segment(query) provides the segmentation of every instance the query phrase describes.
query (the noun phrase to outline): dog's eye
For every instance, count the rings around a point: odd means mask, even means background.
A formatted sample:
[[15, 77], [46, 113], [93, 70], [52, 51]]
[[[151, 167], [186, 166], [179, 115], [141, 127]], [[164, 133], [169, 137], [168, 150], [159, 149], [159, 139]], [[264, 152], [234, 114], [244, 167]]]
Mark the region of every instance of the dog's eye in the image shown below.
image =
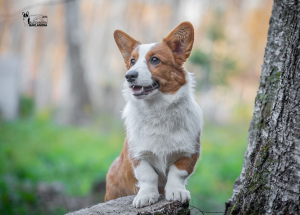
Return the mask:
[[135, 63], [135, 59], [133, 59], [135, 58], [131, 59], [130, 63], [132, 67]]
[[154, 56], [150, 58], [150, 63], [154, 65], [156, 65], [160, 63], [160, 60], [156, 57]]

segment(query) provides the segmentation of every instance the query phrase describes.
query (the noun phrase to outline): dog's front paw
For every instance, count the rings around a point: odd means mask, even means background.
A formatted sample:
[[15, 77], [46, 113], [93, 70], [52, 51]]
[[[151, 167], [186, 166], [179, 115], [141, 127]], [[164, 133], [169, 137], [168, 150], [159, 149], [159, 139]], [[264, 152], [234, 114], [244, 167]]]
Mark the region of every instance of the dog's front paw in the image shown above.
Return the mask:
[[140, 190], [135, 198], [134, 197], [133, 203], [133, 207], [139, 208], [153, 204], [157, 202], [159, 197], [159, 195], [158, 191], [150, 191], [150, 192], [146, 190]]
[[191, 199], [190, 192], [184, 188], [168, 187], [170, 188], [166, 188], [166, 199], [169, 201], [180, 201], [182, 203], [188, 203], [190, 200]]

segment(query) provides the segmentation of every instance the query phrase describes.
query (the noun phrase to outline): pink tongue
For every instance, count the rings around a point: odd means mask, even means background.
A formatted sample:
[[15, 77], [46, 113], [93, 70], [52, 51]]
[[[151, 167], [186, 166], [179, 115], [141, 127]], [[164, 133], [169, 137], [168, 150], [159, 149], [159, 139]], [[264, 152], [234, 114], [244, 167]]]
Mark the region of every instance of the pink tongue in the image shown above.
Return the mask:
[[135, 87], [131, 89], [134, 91], [132, 92], [141, 92], [139, 91], [143, 88], [141, 87]]

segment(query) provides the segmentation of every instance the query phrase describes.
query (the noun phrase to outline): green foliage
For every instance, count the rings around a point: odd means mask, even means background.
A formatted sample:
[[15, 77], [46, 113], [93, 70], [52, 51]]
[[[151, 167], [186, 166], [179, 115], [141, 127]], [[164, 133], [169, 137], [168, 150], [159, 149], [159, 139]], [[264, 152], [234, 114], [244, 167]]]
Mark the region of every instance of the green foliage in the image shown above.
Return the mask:
[[33, 188], [33, 184], [29, 181], [23, 182], [23, 184], [16, 180], [13, 176], [5, 174], [3, 177], [1, 173], [0, 184], [0, 214], [26, 214], [30, 211], [31, 214], [43, 214], [41, 210], [37, 207], [38, 202], [38, 198], [34, 192], [32, 192]]
[[[124, 128], [120, 122], [113, 122], [109, 116], [88, 128], [80, 128], [61, 126], [54, 123], [47, 118], [34, 118], [28, 119], [23, 119], [13, 122], [1, 122], [0, 127], [0, 200], [0, 214], [7, 212], [11, 214], [26, 214], [30, 208], [35, 208], [38, 203], [36, 194], [32, 191], [39, 182], [50, 182], [58, 181], [64, 184], [66, 190], [69, 195], [87, 195], [95, 181], [104, 180], [109, 167], [113, 161], [120, 153], [125, 135]], [[247, 125], [231, 125], [221, 126], [206, 124], [202, 137], [202, 154], [195, 174], [191, 176], [187, 187], [191, 192], [193, 205], [202, 209], [210, 210], [223, 209], [224, 202], [231, 196], [233, 183], [240, 173], [244, 154], [246, 147]], [[52, 214], [62, 213], [63, 209], [59, 209]], [[35, 214], [44, 214], [38, 209]], [[208, 199], [213, 199], [213, 203]]]
[[205, 124], [201, 141], [202, 149], [201, 156], [196, 170], [189, 180], [189, 183], [187, 187], [190, 191], [192, 196], [192, 200], [191, 204], [206, 211], [224, 211], [225, 207], [225, 202], [232, 196], [232, 187], [234, 182], [239, 175], [242, 167], [243, 159], [247, 144], [247, 124], [225, 125], [221, 125]]
[[210, 40], [214, 41], [222, 39], [226, 38], [225, 37], [224, 26], [225, 26], [223, 22], [224, 15], [223, 11], [219, 10], [215, 10], [214, 15], [215, 13], [215, 19], [214, 19], [212, 24], [211, 25], [207, 30], [207, 35]]
[[206, 68], [210, 68], [211, 66], [211, 61], [210, 56], [198, 49], [196, 49], [192, 54], [189, 59], [192, 63], [198, 65], [202, 66]]
[[[36, 195], [33, 191], [38, 182], [52, 182], [57, 181], [62, 182], [68, 195], [87, 195], [91, 187], [96, 180], [105, 180], [106, 173], [110, 165], [118, 155], [124, 139], [124, 132], [119, 128], [108, 130], [104, 133], [94, 128], [79, 128], [60, 126], [47, 119], [41, 119], [34, 118], [30, 119], [23, 119], [13, 122], [4, 122], [0, 124], [0, 214], [27, 214], [21, 211], [29, 211], [38, 203]], [[42, 214], [37, 209], [36, 214]]]
[[216, 10], [215, 15], [213, 20], [208, 27], [206, 31], [209, 46], [204, 49], [195, 49], [192, 53], [189, 59], [190, 62], [198, 66], [202, 69], [201, 73], [201, 77], [199, 79], [197, 89], [206, 90], [210, 89], [213, 85], [219, 85], [228, 86], [228, 79], [241, 71], [238, 68], [238, 63], [232, 54], [228, 50], [227, 45], [228, 47], [227, 35], [226, 35], [223, 22], [224, 18], [224, 13], [220, 10]]
[[20, 111], [20, 117], [27, 117], [32, 115], [34, 110], [34, 102], [32, 97], [26, 96], [21, 96], [20, 101], [20, 108], [19, 113]]
[[201, 86], [205, 86], [206, 90], [210, 88], [206, 85], [225, 85], [225, 87], [228, 83], [228, 78], [234, 75], [238, 72], [237, 66], [237, 62], [229, 56], [217, 57], [212, 53], [208, 53], [208, 54], [202, 51], [203, 50], [196, 49], [192, 54], [189, 60], [194, 64], [200, 66], [202, 69], [201, 74], [202, 74], [198, 84]]
[[[0, 173], [13, 175], [19, 180], [25, 180], [29, 179], [35, 182], [43, 181], [48, 182], [58, 180], [66, 184], [68, 194], [86, 194], [89, 190], [90, 186], [95, 178], [104, 178], [109, 165], [118, 154], [116, 150], [122, 145], [124, 134], [119, 132], [114, 132], [102, 133], [94, 129], [88, 129], [67, 127], [59, 126], [49, 121], [33, 119], [31, 120], [21, 120], [11, 123], [2, 123], [0, 130], [1, 134], [0, 139], [0, 161], [2, 165], [0, 167]], [[78, 178], [79, 172], [81, 176]]]

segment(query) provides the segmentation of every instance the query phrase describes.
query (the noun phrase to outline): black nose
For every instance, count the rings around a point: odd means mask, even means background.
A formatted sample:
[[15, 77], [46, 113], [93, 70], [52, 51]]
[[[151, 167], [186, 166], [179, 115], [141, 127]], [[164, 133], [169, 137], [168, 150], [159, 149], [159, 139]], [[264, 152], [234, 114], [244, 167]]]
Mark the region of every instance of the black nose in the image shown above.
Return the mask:
[[129, 83], [130, 81], [130, 83], [135, 81], [135, 80], [138, 76], [138, 72], [134, 71], [130, 71], [126, 73], [125, 78], [126, 78]]

